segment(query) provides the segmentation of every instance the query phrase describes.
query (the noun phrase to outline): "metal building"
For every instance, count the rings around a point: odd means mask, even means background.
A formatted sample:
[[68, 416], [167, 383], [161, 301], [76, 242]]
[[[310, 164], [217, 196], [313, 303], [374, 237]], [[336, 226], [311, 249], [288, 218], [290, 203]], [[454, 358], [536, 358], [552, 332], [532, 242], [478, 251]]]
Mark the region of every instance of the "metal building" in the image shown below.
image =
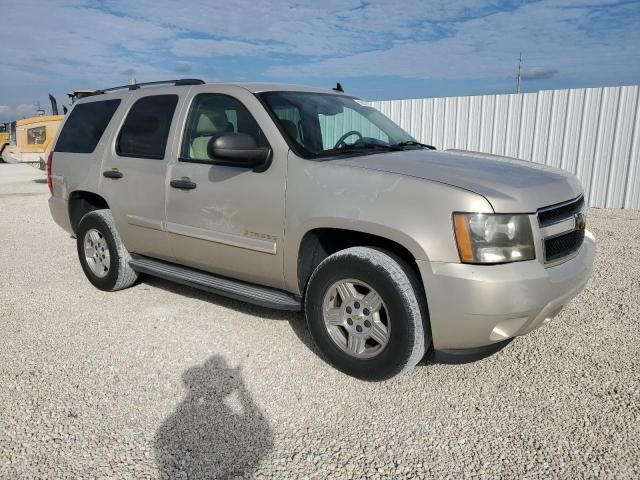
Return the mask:
[[639, 108], [640, 86], [613, 87], [542, 91], [535, 93], [398, 100], [368, 102], [394, 120], [419, 140], [442, 149], [456, 148], [516, 157], [569, 170], [578, 176], [584, 185], [587, 200], [590, 206], [618, 208], [640, 208], [640, 121]]

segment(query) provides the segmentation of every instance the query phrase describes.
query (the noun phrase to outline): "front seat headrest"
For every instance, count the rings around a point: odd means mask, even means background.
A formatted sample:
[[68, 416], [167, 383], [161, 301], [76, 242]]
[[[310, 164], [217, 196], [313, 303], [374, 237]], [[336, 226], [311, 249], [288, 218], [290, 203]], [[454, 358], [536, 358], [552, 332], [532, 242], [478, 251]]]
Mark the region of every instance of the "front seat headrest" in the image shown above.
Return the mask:
[[281, 120], [279, 120], [288, 137], [295, 141], [298, 141], [298, 130], [294, 122], [290, 120], [285, 119]]
[[200, 113], [196, 127], [196, 132], [197, 136], [209, 136], [223, 132], [233, 131], [233, 125], [228, 120], [228, 118], [224, 110], [215, 110], [213, 111]]

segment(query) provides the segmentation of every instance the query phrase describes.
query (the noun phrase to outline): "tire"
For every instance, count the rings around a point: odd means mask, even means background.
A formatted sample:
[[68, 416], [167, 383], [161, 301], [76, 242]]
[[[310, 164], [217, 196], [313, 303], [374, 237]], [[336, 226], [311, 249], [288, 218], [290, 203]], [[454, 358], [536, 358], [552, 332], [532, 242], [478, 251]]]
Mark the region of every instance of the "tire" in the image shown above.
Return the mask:
[[[310, 332], [320, 352], [328, 363], [348, 375], [367, 381], [379, 381], [391, 378], [408, 372], [421, 360], [431, 342], [427, 306], [420, 282], [415, 272], [404, 260], [385, 250], [365, 247], [354, 247], [336, 253], [328, 257], [315, 269], [308, 283], [305, 304], [306, 321]], [[367, 288], [378, 294], [382, 305], [376, 319], [366, 307]], [[372, 324], [384, 324], [386, 343], [374, 340]], [[360, 341], [351, 343], [353, 325], [361, 326]], [[335, 323], [342, 322], [335, 328], [325, 323], [325, 310], [327, 318], [335, 317]], [[352, 292], [344, 297], [362, 298], [362, 302], [342, 299], [341, 291]], [[348, 316], [357, 308], [360, 315]], [[362, 340], [363, 335], [367, 339], [363, 347]], [[345, 283], [352, 286], [345, 290]], [[370, 320], [368, 329], [366, 318]], [[372, 336], [367, 337], [367, 330]]]
[[[84, 215], [79, 224], [77, 232], [77, 251], [81, 266], [88, 280], [98, 289], [106, 291], [117, 291], [132, 286], [138, 279], [139, 274], [129, 266], [130, 255], [123, 244], [117, 231], [111, 211], [107, 209], [95, 210]], [[104, 258], [104, 265], [88, 259], [85, 253], [85, 241], [87, 237], [98, 238], [100, 242], [93, 242], [94, 245], [102, 245], [99, 249], [90, 246], [91, 251], [99, 251], [100, 258]]]

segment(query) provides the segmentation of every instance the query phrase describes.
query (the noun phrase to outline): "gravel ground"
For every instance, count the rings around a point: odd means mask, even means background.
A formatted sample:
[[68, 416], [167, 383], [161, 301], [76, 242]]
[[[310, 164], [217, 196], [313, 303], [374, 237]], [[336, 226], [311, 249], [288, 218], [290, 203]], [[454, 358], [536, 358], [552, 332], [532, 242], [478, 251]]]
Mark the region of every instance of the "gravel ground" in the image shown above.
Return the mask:
[[154, 279], [119, 293], [102, 293], [87, 282], [76, 258], [75, 242], [50, 220], [43, 174], [28, 166], [0, 165], [0, 478], [208, 478], [247, 477], [269, 478], [562, 477], [638, 478], [640, 453], [640, 211], [590, 210], [588, 222], [599, 243], [593, 279], [584, 292], [547, 326], [513, 342], [492, 357], [467, 365], [442, 365], [427, 358], [411, 374], [379, 385], [357, 381], [330, 368], [314, 354], [300, 314], [274, 312]]

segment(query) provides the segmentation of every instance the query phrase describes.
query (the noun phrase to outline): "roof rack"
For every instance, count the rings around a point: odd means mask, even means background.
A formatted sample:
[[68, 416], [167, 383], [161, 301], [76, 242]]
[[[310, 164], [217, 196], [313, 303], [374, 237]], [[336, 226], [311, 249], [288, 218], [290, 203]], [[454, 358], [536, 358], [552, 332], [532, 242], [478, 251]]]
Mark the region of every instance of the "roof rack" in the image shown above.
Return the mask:
[[137, 83], [126, 85], [97, 90], [92, 94], [94, 95], [101, 94], [118, 90], [128, 89], [129, 90], [136, 90], [144, 86], [151, 86], [172, 84], [176, 86], [199, 85], [205, 84], [204, 80], [198, 79], [177, 79], [175, 80], [170, 80], [149, 82]]

